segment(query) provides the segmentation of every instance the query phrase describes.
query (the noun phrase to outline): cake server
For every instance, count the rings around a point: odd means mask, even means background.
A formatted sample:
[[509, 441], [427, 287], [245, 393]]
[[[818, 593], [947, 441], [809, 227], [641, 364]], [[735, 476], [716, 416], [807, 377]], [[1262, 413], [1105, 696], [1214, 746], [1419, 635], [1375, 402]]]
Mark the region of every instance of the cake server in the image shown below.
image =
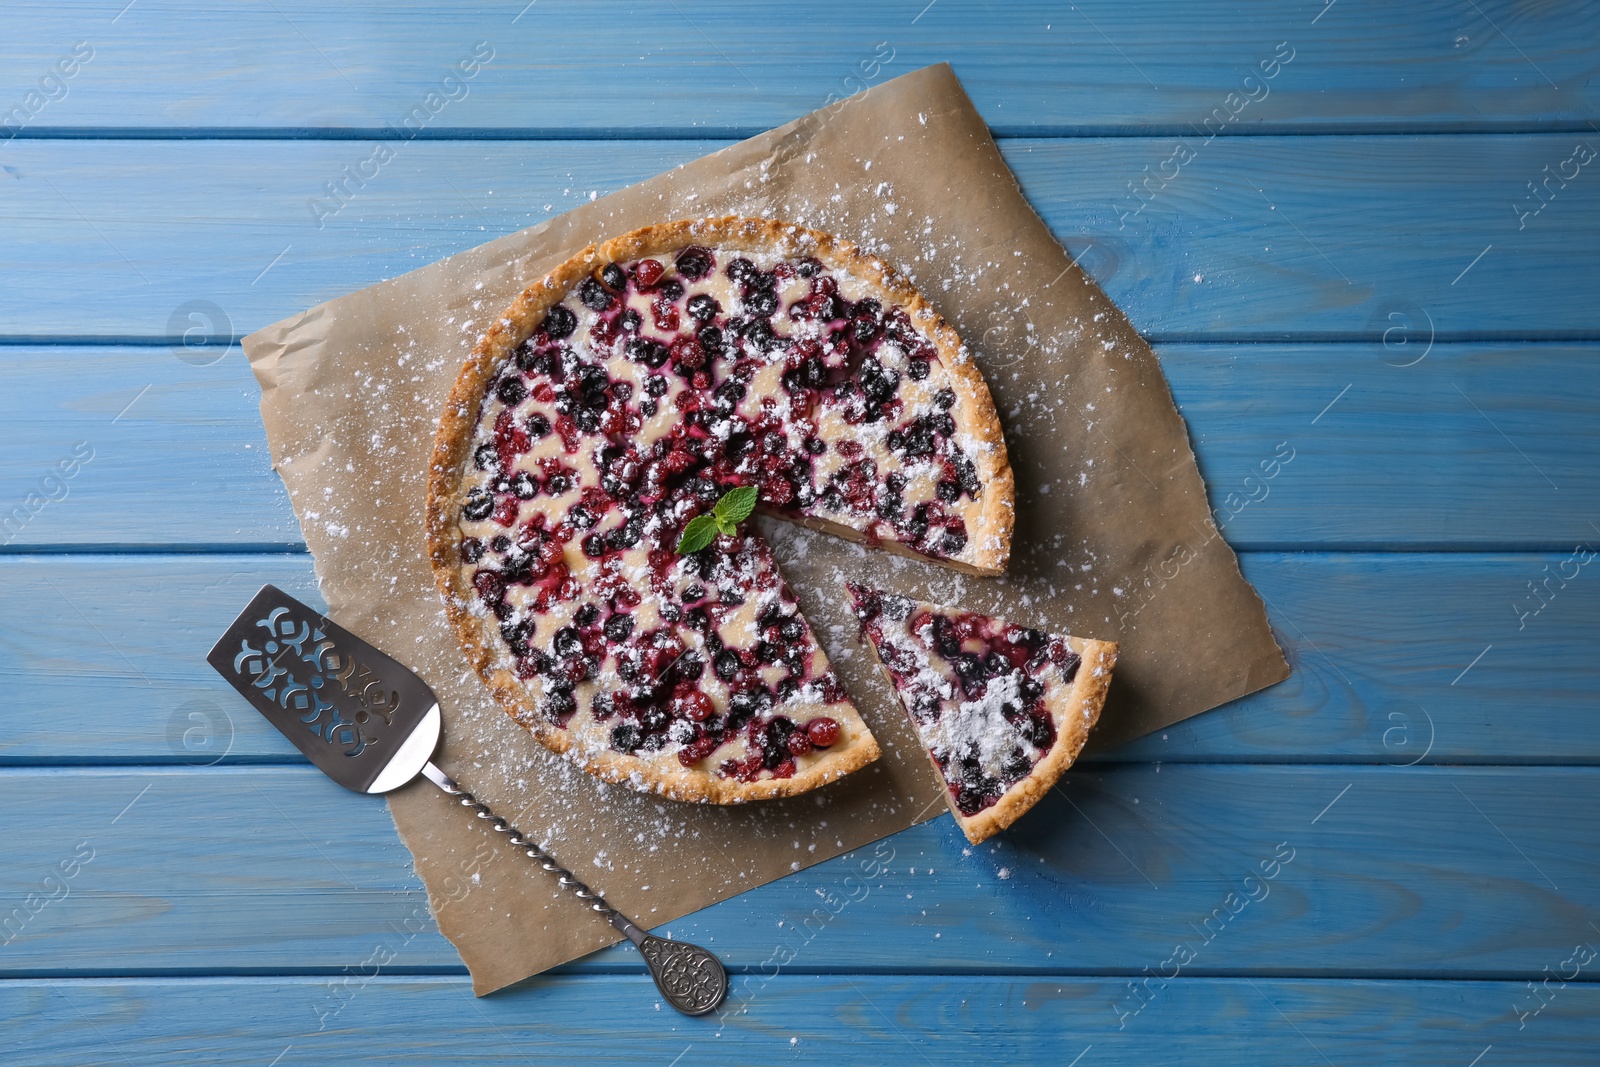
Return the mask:
[[209, 652], [207, 661], [320, 770], [340, 785], [359, 793], [382, 794], [414, 780], [419, 773], [490, 825], [636, 945], [661, 993], [676, 1009], [691, 1016], [714, 1011], [728, 993], [727, 973], [717, 958], [701, 947], [652, 935], [613, 908], [547, 852], [453, 780], [431, 761], [442, 731], [439, 702], [427, 684], [410, 669], [270, 584], [264, 586]]

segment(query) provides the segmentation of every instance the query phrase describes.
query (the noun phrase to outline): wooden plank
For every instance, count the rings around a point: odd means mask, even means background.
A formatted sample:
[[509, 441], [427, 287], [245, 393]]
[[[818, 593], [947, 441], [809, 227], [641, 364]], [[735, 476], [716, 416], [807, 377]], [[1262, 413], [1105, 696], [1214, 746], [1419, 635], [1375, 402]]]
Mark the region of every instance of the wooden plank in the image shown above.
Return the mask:
[[[1565, 555], [1267, 554], [1245, 554], [1243, 570], [1263, 596], [1295, 674], [1277, 686], [1098, 757], [1100, 761], [1155, 761], [1580, 763], [1600, 762], [1600, 738], [1592, 727], [1600, 660], [1600, 588], [1591, 565], [1578, 566]], [[106, 763], [301, 762], [287, 742], [242, 703], [204, 663], [205, 652], [259, 585], [268, 581], [319, 604], [308, 556], [71, 556], [0, 557], [0, 675], [8, 697], [0, 706], [0, 765]], [[1530, 591], [1536, 581], [1548, 607]]]
[[[324, 130], [397, 124], [433, 91], [443, 103], [423, 128], [458, 133], [761, 130], [787, 121], [840, 96], [927, 64], [950, 60], [985, 117], [1000, 130], [1071, 133], [1190, 128], [1236, 91], [1258, 97], [1234, 122], [1248, 130], [1473, 129], [1581, 124], [1600, 107], [1595, 44], [1600, 28], [1595, 12], [1489, 2], [1457, 11], [1424, 2], [1283, 5], [1265, 2], [1074, 9], [1040, 1], [983, 7], [911, 1], [886, 5], [815, 4], [784, 13], [780, 63], [773, 62], [773, 22], [732, 4], [644, 5], [596, 30], [583, 5], [546, 0], [535, 7], [427, 3], [322, 5], [301, 0], [226, 12], [147, 2], [119, 17], [119, 5], [32, 2], [9, 5], [0, 99], [17, 103], [76, 41], [89, 43], [93, 56], [23, 128], [28, 135], [148, 128], [209, 132], [256, 128]], [[494, 56], [472, 77], [444, 86], [441, 82], [482, 40]]]
[[[1041, 215], [1142, 331], [1158, 340], [1345, 339], [1411, 336], [1444, 339], [1593, 339], [1600, 335], [1600, 309], [1589, 293], [1587, 251], [1600, 237], [1600, 185], [1574, 157], [1577, 134], [1509, 136], [1190, 138], [1194, 158], [1140, 200], [1128, 188], [1174, 156], [1174, 138], [1007, 140], [1003, 152]], [[326, 184], [374, 153], [365, 142], [15, 141], [0, 148], [8, 195], [0, 204], [0, 261], [9, 296], [0, 334], [10, 338], [165, 338], [185, 330], [191, 300], [214, 303], [237, 335], [322, 301], [538, 221], [719, 147], [718, 141], [408, 143], [330, 219], [309, 207]], [[1549, 169], [1577, 175], [1552, 178], [1542, 201], [1528, 190]], [[219, 323], [196, 320], [199, 332], [218, 332]]]
[[[1600, 463], [1600, 366], [1595, 345], [1433, 345], [1417, 339], [1405, 345], [1161, 345], [1160, 354], [1189, 428], [1223, 533], [1237, 548], [1346, 548], [1564, 549], [1600, 536], [1590, 500], [1579, 490]], [[201, 349], [216, 365], [193, 367], [164, 347], [47, 347], [0, 348], [0, 418], [14, 433], [0, 450], [0, 538], [11, 552], [64, 547], [201, 545], [299, 549], [303, 543], [280, 480], [271, 468], [257, 405], [259, 393], [239, 350]], [[80, 446], [93, 452], [70, 479], [43, 483]], [[1025, 441], [1014, 449], [1014, 463], [1027, 465]]]
[[303, 552], [304, 542], [281, 480], [273, 469], [259, 409], [260, 391], [240, 350], [101, 347], [0, 348], [0, 419], [13, 430], [0, 450], [0, 529], [9, 550], [91, 543], [142, 547], [185, 543], [287, 548]]
[[[1231, 544], [1247, 548], [1316, 544], [1362, 548], [1423, 547], [1438, 548], [1563, 547], [1600, 537], [1595, 511], [1582, 491], [1600, 465], [1600, 369], [1589, 369], [1600, 350], [1590, 346], [1429, 344], [1426, 337], [1396, 333], [1379, 345], [1161, 345], [1158, 350], [1190, 432], [1215, 514]], [[1269, 480], [1273, 455], [1294, 457]]]
[[[797, 971], [1142, 975], [1188, 945], [1187, 975], [1536, 979], [1596, 933], [1589, 924], [1600, 909], [1600, 772], [1592, 768], [1429, 768], [1146, 765], [1078, 770], [1005, 835], [974, 850], [945, 818], [742, 895], [666, 927], [679, 936], [714, 946], [731, 968], [754, 975], [786, 958]], [[404, 941], [385, 972], [455, 972], [459, 960], [426, 916], [424, 896], [382, 805], [350, 796], [309, 768], [4, 770], [0, 788], [8, 862], [0, 873], [0, 894], [17, 932], [0, 956], [0, 976], [339, 973], [366, 960], [376, 942]], [[577, 964], [577, 969], [632, 973], [631, 950], [609, 949]], [[562, 856], [580, 876], [607, 887], [580, 847]], [[92, 852], [57, 889], [45, 876]], [[616, 901], [649, 918], [648, 892]], [[692, 845], [652, 841], [693, 863]], [[29, 892], [55, 892], [56, 900], [28, 909]], [[491, 833], [467, 819], [462, 833]]]
[[601, 1049], [606, 1063], [662, 1065], [681, 1055], [683, 1063], [870, 1062], [980, 1063], [1126, 1065], [1170, 1062], [1175, 1047], [1194, 1065], [1376, 1063], [1464, 1067], [1474, 1060], [1584, 1066], [1593, 1063], [1593, 1015], [1600, 1006], [1600, 987], [1566, 984], [1520, 1031], [1510, 1007], [1531, 1000], [1522, 983], [1179, 979], [1168, 984], [1146, 1010], [1119, 1031], [1112, 1008], [1127, 984], [1115, 978], [1044, 979], [907, 977], [872, 978], [791, 976], [736, 978], [727, 1011], [700, 1021], [672, 1016], [643, 977], [563, 975], [474, 1000], [464, 979], [379, 976], [331, 990], [327, 982], [308, 978], [15, 981], [0, 982], [0, 1008], [13, 1020], [18, 1063], [164, 1065], [180, 1061], [246, 1067], [340, 1064], [588, 1062]]

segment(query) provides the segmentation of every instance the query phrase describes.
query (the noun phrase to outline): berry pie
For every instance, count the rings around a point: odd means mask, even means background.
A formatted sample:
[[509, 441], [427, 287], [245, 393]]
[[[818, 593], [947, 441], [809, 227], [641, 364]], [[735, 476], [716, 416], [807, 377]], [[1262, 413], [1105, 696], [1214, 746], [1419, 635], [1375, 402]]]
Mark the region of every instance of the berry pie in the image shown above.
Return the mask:
[[[720, 218], [648, 227], [587, 249], [526, 290], [478, 344], [449, 397], [434, 448], [428, 503], [428, 547], [449, 615], [468, 656], [501, 703], [544, 744], [603, 778], [680, 799], [726, 803], [805, 792], [873, 761], [879, 749], [833, 672], [759, 534], [723, 521], [718, 503], [731, 490], [755, 491], [761, 511], [868, 544], [977, 574], [998, 575], [1007, 564], [1013, 520], [1012, 475], [988, 388], [959, 340], [908, 282], [844, 241], [769, 219]], [[683, 535], [692, 520], [716, 512], [718, 534], [694, 551]]]
[[863, 635], [885, 668], [946, 789], [946, 801], [966, 837], [975, 845], [1008, 826], [1040, 799], [1075, 760], [1100, 713], [1118, 650], [1114, 643], [1053, 635], [986, 616], [931, 605], [900, 596], [851, 585], [850, 592]]

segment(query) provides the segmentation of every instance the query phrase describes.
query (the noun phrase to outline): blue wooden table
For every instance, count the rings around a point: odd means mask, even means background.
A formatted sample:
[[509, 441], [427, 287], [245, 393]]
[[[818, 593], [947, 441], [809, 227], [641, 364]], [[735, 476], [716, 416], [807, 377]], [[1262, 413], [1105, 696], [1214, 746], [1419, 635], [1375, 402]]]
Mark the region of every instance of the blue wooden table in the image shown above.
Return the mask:
[[[1600, 1062], [1600, 394], [1600, 8], [1497, 0], [1124, 5], [934, 3], [595, 7], [557, 2], [183, 5], [156, 0], [8, 3], [0, 57], [0, 375], [0, 1061], [8, 1064], [683, 1063], [756, 1061], [1483, 1065]], [[613, 949], [477, 1001], [382, 807], [344, 796], [209, 675], [202, 652], [263, 580], [315, 599], [311, 565], [267, 450], [238, 336], [305, 307], [512, 231], [898, 74], [944, 59], [952, 62], [1041, 215], [1158, 349], [1221, 517], [1295, 668], [1289, 682], [1090, 761], [1014, 831], [974, 849], [943, 819], [693, 915], [670, 932], [715, 947], [736, 972], [731, 1010], [720, 1022], [685, 1020], [659, 1005], [631, 949]], [[329, 197], [408, 116], [424, 131], [367, 179]], [[1256, 463], [1286, 441], [1295, 458], [1264, 482]]]

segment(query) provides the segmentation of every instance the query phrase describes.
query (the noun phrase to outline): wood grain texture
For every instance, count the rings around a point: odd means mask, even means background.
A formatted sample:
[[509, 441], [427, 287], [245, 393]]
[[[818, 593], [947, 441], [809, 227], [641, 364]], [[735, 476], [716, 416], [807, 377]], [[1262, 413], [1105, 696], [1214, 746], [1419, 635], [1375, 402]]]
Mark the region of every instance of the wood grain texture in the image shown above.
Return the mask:
[[[1397, 337], [1524, 340], [1600, 338], [1600, 308], [1589, 294], [1590, 248], [1600, 236], [1600, 158], [1535, 199], [1526, 186], [1561, 168], [1589, 133], [1516, 136], [1230, 137], [1190, 144], [1195, 157], [1143, 202], [1128, 190], [1177, 151], [1174, 138], [1009, 140], [1001, 148], [1030, 199], [1059, 238], [1144, 333], [1158, 340], [1341, 339]], [[330, 218], [312, 212], [311, 200], [376, 151], [372, 142], [140, 141], [14, 141], [4, 147], [0, 258], [11, 297], [0, 316], [0, 336], [19, 338], [166, 338], [189, 327], [179, 308], [203, 300], [221, 307], [231, 333], [240, 335], [315, 304], [521, 228], [711, 151], [725, 141], [407, 143]], [[800, 220], [828, 230], [828, 218]], [[932, 292], [941, 279], [918, 278]]]
[[[1260, 592], [1295, 673], [1278, 685], [1097, 757], [1090, 762], [1184, 761], [1337, 762], [1400, 765], [1416, 762], [1600, 763], [1600, 740], [1592, 726], [1600, 664], [1591, 652], [1600, 642], [1600, 564], [1562, 566], [1568, 555], [1249, 553], [1243, 557], [1244, 572]], [[204, 653], [261, 584], [269, 582], [319, 604], [308, 556], [169, 555], [0, 557], [0, 676], [9, 698], [0, 704], [0, 765], [300, 763], [300, 756], [205, 665]], [[1554, 574], [1543, 610], [1526, 584]], [[1579, 573], [1561, 588], [1562, 569]]]
[[[734, 970], [752, 974], [787, 948], [796, 969], [825, 972], [1143, 974], [1187, 944], [1193, 954], [1186, 975], [1533, 978], [1564, 960], [1574, 943], [1600, 938], [1588, 924], [1600, 913], [1600, 769], [1147, 765], [1079, 769], [1004, 836], [973, 849], [945, 818], [752, 891], [667, 927], [676, 935], [713, 947]], [[0, 898], [16, 908], [84, 841], [94, 854], [67, 883], [70, 893], [27, 916], [0, 958], [0, 976], [337, 973], [364, 960], [377, 939], [403, 940], [386, 970], [456, 972], [460, 962], [426, 917], [426, 900], [382, 805], [349, 795], [310, 768], [6, 770], [0, 776], [8, 861], [0, 875]], [[555, 840], [550, 849], [602, 891], [608, 876], [593, 864], [599, 842]], [[571, 966], [577, 970], [630, 970], [626, 951], [612, 948]], [[573, 922], [599, 921], [574, 906]], [[490, 833], [467, 820], [464, 833]]]
[[1393, 4], [1345, 0], [1335, 5], [1246, 2], [1148, 7], [1108, 4], [1076, 8], [1041, 2], [970, 6], [914, 0], [888, 4], [813, 3], [783, 13], [780, 54], [774, 54], [772, 22], [737, 6], [635, 5], [599, 16], [582, 4], [543, 0], [535, 6], [422, 3], [320, 5], [306, 0], [212, 10], [148, 0], [118, 19], [119, 4], [29, 2], [9, 5], [0, 99], [20, 98], [73, 41], [88, 40], [96, 50], [63, 99], [44, 108], [25, 129], [32, 136], [154, 128], [215, 134], [262, 127], [314, 131], [399, 123], [480, 40], [492, 44], [495, 58], [427, 126], [453, 136], [557, 131], [609, 136], [704, 130], [756, 133], [860, 88], [934, 62], [951, 61], [982, 114], [999, 131], [1066, 133], [1189, 130], [1234, 91], [1262, 92], [1244, 81], [1285, 42], [1294, 58], [1234, 123], [1247, 130], [1522, 129], [1581, 123], [1600, 109], [1594, 41], [1600, 28], [1595, 12], [1569, 5], [1519, 5], [1497, 0], [1457, 9], [1417, 0]]
[[1127, 984], [1111, 977], [1074, 979], [800, 976], [734, 978], [727, 1015], [689, 1021], [653, 1008], [657, 998], [646, 977], [548, 977], [475, 1001], [465, 979], [382, 976], [330, 991], [326, 979], [262, 978], [13, 981], [0, 984], [0, 1007], [14, 1023], [19, 1062], [41, 1065], [164, 1065], [180, 1061], [249, 1067], [316, 1067], [326, 1064], [509, 1064], [590, 1062], [601, 1049], [607, 1063], [661, 1066], [682, 1055], [682, 1063], [1047, 1063], [1135, 1067], [1168, 1062], [1179, 1047], [1185, 1062], [1251, 1065], [1380, 1063], [1421, 1067], [1463, 1067], [1493, 1046], [1482, 1062], [1585, 1066], [1593, 1063], [1592, 1017], [1600, 1007], [1600, 987], [1570, 984], [1520, 1031], [1511, 1005], [1531, 996], [1521, 983], [1178, 979], [1121, 1031], [1111, 1007]]
[[[1593, 345], [1431, 345], [1423, 337], [1388, 345], [1160, 345], [1159, 354], [1186, 419], [1216, 516], [1235, 548], [1570, 549], [1600, 536], [1593, 498], [1582, 489], [1600, 464], [1600, 353]], [[202, 367], [186, 363], [166, 347], [0, 347], [0, 416], [15, 436], [0, 450], [0, 523], [33, 492], [49, 495], [41, 480], [82, 442], [94, 455], [48, 505], [26, 506], [1, 537], [10, 552], [63, 546], [220, 546], [302, 548], [301, 537], [280, 479], [272, 470], [258, 411], [259, 391], [238, 349], [201, 349]], [[1029, 464], [1026, 441], [1013, 441], [1013, 458]], [[1037, 474], [1040, 481], [1055, 481], [1048, 464]]]

